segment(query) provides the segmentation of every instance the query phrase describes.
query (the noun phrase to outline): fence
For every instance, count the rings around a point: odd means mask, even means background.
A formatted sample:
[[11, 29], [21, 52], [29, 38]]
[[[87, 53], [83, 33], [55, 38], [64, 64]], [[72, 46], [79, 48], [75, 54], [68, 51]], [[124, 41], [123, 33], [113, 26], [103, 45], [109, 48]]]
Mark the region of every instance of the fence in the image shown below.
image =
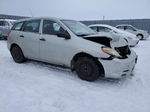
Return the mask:
[[26, 18], [28, 17], [20, 16], [10, 15], [0, 14], [0, 19], [10, 19], [17, 20], [25, 18]]
[[130, 19], [128, 20], [103, 20], [89, 21], [80, 21], [83, 23], [87, 25], [96, 24], [109, 24], [107, 25], [115, 26], [121, 24], [129, 24], [135, 26], [136, 28], [148, 31], [150, 34], [150, 19]]
[[[96, 24], [109, 24], [107, 25], [115, 26], [119, 24], [130, 24], [136, 27], [136, 28], [146, 30], [150, 33], [150, 19], [130, 19], [126, 20], [97, 20], [93, 21], [95, 20], [91, 21], [80, 21], [87, 25]], [[12, 19], [19, 20], [17, 19], [29, 18], [27, 17], [22, 16], [18, 16], [10, 15], [0, 14], [0, 19]]]

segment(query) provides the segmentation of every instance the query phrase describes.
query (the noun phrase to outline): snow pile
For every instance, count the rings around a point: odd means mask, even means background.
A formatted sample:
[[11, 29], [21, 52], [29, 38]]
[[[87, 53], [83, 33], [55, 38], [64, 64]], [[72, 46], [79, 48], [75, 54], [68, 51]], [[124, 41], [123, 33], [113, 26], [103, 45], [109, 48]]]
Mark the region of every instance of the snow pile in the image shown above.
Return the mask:
[[150, 61], [150, 39], [146, 40], [140, 41], [139, 45], [134, 48], [133, 49], [137, 52], [138, 56], [138, 62], [134, 71], [134, 76], [126, 78], [119, 80], [108, 80], [100, 79], [95, 82], [88, 82], [80, 80], [76, 75], [69, 70], [56, 67], [37, 62], [29, 61], [23, 64], [18, 64], [13, 61], [9, 52], [5, 41], [0, 41], [0, 47], [1, 45], [0, 52], [0, 112], [150, 112], [150, 75], [149, 71]]

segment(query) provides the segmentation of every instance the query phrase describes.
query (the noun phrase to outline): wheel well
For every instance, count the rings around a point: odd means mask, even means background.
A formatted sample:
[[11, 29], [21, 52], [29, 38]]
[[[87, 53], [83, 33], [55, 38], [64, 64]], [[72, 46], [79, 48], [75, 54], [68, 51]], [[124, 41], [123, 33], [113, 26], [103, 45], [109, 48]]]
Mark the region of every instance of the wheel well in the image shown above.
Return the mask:
[[74, 67], [75, 63], [79, 58], [84, 57], [88, 57], [93, 59], [98, 66], [99, 66], [102, 73], [105, 74], [104, 71], [104, 69], [102, 65], [98, 60], [98, 58], [92, 56], [86, 53], [82, 52], [77, 54], [73, 57], [73, 58], [71, 62], [71, 69], [74, 70]]
[[143, 36], [143, 34], [137, 34], [137, 37], [139, 35]]
[[14, 46], [16, 46], [20, 48], [17, 44], [12, 44], [10, 48], [10, 52]]

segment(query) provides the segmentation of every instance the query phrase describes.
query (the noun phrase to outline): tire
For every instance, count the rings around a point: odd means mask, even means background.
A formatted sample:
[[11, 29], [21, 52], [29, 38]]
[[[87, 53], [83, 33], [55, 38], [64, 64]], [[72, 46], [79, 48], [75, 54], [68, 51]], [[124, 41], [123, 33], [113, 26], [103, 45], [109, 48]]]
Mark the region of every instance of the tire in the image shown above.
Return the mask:
[[81, 78], [83, 80], [89, 81], [93, 81], [97, 80], [102, 73], [100, 72], [100, 68], [92, 58], [86, 57], [82, 57], [78, 59], [75, 64], [75, 70], [77, 73], [79, 78]]
[[16, 46], [13, 46], [11, 50], [11, 54], [13, 58], [16, 63], [22, 63], [26, 61], [26, 60], [20, 47]]
[[141, 40], [143, 40], [143, 35], [142, 34], [138, 34], [137, 37]]

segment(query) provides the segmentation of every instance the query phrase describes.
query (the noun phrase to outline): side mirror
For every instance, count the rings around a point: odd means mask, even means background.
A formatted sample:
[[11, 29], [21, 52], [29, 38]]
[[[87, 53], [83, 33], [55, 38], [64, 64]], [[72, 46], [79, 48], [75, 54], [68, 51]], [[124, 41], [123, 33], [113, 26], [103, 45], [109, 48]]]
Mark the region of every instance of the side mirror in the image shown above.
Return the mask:
[[57, 36], [61, 38], [70, 39], [71, 38], [70, 34], [66, 31], [62, 32], [59, 32], [58, 31]]

